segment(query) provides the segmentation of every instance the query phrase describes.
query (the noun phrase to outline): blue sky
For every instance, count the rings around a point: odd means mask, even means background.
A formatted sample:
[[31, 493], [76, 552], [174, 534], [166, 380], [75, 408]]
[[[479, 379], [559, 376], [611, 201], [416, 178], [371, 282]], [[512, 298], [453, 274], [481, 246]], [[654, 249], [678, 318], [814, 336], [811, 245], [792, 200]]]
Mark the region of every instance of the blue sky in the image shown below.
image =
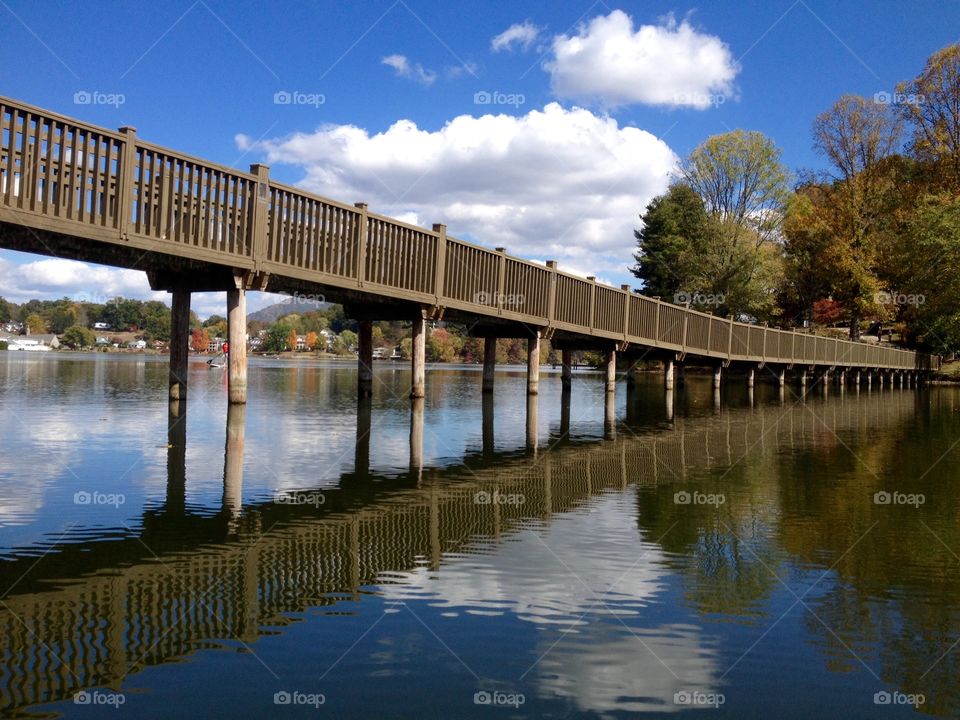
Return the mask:
[[[759, 130], [774, 138], [791, 170], [823, 166], [811, 149], [810, 126], [815, 116], [846, 92], [873, 97], [916, 75], [931, 52], [960, 39], [960, 4], [937, 2], [830, 2], [813, 0], [724, 3], [592, 2], [445, 3], [404, 0], [355, 3], [170, 2], [85, 4], [0, 0], [0, 93], [108, 127], [132, 124], [145, 139], [241, 169], [258, 160], [270, 162], [272, 176], [345, 201], [367, 200], [373, 209], [424, 224], [445, 221], [454, 235], [537, 259], [556, 258], [564, 268], [617, 283], [630, 281], [631, 232], [644, 205], [668, 183], [671, 165], [708, 136], [737, 128]], [[142, 272], [84, 268], [4, 251], [0, 255], [0, 294], [21, 302], [27, 296], [149, 296]], [[222, 299], [212, 294], [194, 299], [199, 313], [222, 312]], [[254, 308], [271, 299], [251, 299]]]

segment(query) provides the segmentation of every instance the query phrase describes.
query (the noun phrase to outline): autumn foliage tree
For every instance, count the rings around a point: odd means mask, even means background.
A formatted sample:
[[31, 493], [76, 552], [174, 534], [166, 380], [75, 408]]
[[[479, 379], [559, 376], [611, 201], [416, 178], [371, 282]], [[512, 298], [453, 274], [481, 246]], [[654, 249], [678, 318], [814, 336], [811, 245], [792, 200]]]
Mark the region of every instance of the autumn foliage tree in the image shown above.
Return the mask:
[[209, 338], [205, 329], [201, 328], [193, 328], [191, 331], [191, 347], [196, 352], [206, 352], [209, 347]]

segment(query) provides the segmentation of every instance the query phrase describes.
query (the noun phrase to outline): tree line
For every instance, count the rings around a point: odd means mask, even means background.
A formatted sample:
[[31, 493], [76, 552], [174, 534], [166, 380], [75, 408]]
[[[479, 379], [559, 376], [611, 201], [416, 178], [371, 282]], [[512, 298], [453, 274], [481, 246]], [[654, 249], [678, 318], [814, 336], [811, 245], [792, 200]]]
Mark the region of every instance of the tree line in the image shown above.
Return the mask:
[[853, 340], [865, 330], [895, 330], [906, 346], [951, 353], [960, 343], [960, 128], [960, 43], [934, 53], [917, 76], [898, 85], [894, 93], [878, 93], [872, 98], [846, 94], [816, 117], [812, 126], [813, 149], [827, 161], [827, 171], [791, 173], [781, 161], [781, 153], [772, 140], [759, 132], [738, 130], [708, 138], [686, 157], [669, 189], [644, 208], [632, 270], [646, 293], [716, 314], [791, 328], [805, 325], [842, 326]]

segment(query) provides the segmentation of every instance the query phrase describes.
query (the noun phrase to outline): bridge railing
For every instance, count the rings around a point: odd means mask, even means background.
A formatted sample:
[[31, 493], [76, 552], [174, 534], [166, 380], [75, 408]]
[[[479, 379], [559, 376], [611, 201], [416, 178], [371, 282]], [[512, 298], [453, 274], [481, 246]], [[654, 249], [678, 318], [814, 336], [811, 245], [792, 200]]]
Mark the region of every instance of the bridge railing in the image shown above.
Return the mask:
[[731, 321], [599, 283], [559, 271], [555, 263], [539, 264], [447, 236], [443, 225], [429, 230], [369, 212], [365, 204], [349, 205], [271, 180], [266, 166], [253, 166], [248, 174], [139, 140], [133, 127], [112, 131], [0, 97], [0, 219], [61, 233], [187, 257], [240, 269], [249, 269], [415, 302], [433, 304], [614, 341], [621, 341], [726, 360], [920, 369], [931, 368], [932, 356]]

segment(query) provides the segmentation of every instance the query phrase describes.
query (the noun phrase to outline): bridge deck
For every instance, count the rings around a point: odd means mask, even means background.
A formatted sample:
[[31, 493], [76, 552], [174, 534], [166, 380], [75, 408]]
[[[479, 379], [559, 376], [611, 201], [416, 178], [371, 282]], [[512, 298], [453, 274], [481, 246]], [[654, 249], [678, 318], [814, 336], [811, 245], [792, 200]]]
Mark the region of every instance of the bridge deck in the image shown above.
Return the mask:
[[920, 370], [929, 369], [934, 358], [920, 353], [735, 322], [561, 272], [552, 261], [545, 266], [450, 237], [440, 224], [428, 230], [370, 212], [364, 204], [350, 206], [270, 180], [267, 167], [254, 165], [248, 174], [145, 142], [129, 127], [114, 132], [0, 96], [0, 247], [148, 269], [157, 268], [158, 259], [188, 261], [199, 267], [257, 274], [267, 288], [298, 287], [350, 292], [370, 301], [413, 303], [495, 321], [516, 323], [547, 333], [559, 331], [581, 338], [653, 348], [725, 361]]

